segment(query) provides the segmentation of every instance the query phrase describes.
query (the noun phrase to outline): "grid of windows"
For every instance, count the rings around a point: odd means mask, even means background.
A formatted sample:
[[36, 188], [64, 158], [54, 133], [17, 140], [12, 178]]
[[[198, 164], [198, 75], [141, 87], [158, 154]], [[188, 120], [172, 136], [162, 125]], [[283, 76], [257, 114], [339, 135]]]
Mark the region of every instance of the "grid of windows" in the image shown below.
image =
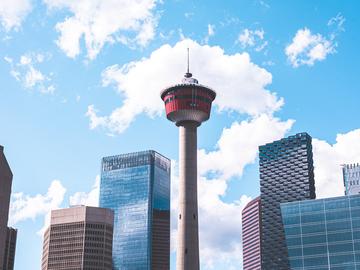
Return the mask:
[[360, 195], [349, 196], [316, 200], [301, 201], [281, 204], [282, 219], [284, 224], [287, 245], [291, 269], [296, 270], [308, 270], [312, 269], [321, 270], [326, 270], [331, 269], [338, 270], [351, 269], [353, 270], [360, 269]]
[[315, 198], [315, 191], [313, 165], [311, 138], [307, 133], [300, 133], [259, 147], [260, 167], [261, 203], [261, 248], [262, 270], [289, 270], [289, 265], [283, 227], [281, 218], [280, 203], [284, 202], [288, 202]]
[[351, 164], [349, 165], [343, 165], [343, 175], [345, 190], [345, 195], [351, 195], [360, 194], [360, 165], [358, 164]]
[[[144, 269], [169, 270], [170, 260], [170, 161], [154, 151], [145, 151], [143, 152], [133, 153], [103, 158], [102, 165], [100, 192], [100, 206], [112, 209], [114, 214], [113, 265], [115, 269], [127, 270], [140, 269]], [[159, 265], [153, 269], [152, 265]]]

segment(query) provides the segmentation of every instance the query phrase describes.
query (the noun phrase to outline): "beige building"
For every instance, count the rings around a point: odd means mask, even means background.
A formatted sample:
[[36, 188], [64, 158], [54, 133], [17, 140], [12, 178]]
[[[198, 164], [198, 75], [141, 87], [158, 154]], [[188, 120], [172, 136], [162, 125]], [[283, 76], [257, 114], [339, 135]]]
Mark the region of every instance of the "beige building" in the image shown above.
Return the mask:
[[67, 208], [68, 209], [53, 210], [51, 214], [51, 221], [50, 226], [46, 231], [44, 235], [42, 266], [42, 270], [112, 270], [112, 250], [113, 228], [114, 215], [112, 210], [103, 208], [79, 206]]

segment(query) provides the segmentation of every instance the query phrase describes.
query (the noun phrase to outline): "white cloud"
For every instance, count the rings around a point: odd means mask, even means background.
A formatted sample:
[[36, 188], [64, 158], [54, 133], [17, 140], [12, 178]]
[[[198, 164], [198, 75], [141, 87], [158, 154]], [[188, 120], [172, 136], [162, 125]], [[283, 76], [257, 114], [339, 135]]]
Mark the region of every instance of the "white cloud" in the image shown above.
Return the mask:
[[345, 19], [340, 13], [334, 17], [329, 20], [327, 24], [330, 32], [328, 37], [321, 34], [312, 34], [308, 28], [299, 29], [296, 34], [292, 39], [292, 43], [288, 45], [285, 49], [285, 53], [287, 56], [288, 60], [292, 65], [294, 67], [298, 67], [302, 65], [306, 65], [310, 66], [314, 65], [316, 61], [321, 61], [325, 60], [328, 55], [336, 53], [336, 49], [338, 45], [336, 39], [339, 34], [345, 30], [344, 25]]
[[45, 220], [43, 228], [41, 229], [39, 233], [43, 232], [49, 224], [51, 210], [59, 208], [63, 201], [66, 190], [63, 186], [59, 180], [53, 180], [48, 189], [47, 193], [43, 195], [42, 194], [38, 194], [34, 196], [27, 195], [23, 193], [14, 193], [11, 198], [10, 209], [9, 222], [10, 226], [13, 226], [20, 222], [30, 219], [34, 220], [40, 216], [44, 216]]
[[58, 46], [65, 52], [68, 57], [74, 58], [79, 55], [81, 50], [80, 45], [81, 40], [84, 39], [87, 52], [88, 59], [94, 59], [104, 46], [106, 44], [111, 44], [115, 42], [121, 42], [131, 46], [135, 44], [142, 46], [146, 46], [154, 37], [157, 24], [157, 16], [154, 12], [156, 4], [161, 1], [153, 0], [140, 0], [136, 1], [128, 0], [79, 0], [75, 1], [63, 0], [43, 0], [46, 5], [51, 9], [63, 9], [70, 12], [72, 16], [66, 17], [64, 21], [57, 23], [56, 30], [61, 34], [57, 41]]
[[[243, 208], [250, 200], [249, 196], [243, 195], [238, 197], [238, 199], [230, 202], [223, 202], [223, 198], [228, 190], [228, 180], [234, 176], [240, 177], [246, 165], [254, 163], [256, 159], [259, 145], [282, 138], [289, 130], [293, 124], [293, 120], [288, 120], [283, 122], [276, 118], [266, 115], [263, 115], [251, 120], [233, 123], [231, 127], [224, 129], [220, 138], [218, 141], [216, 150], [208, 153], [202, 149], [198, 150], [199, 179], [198, 185], [200, 244], [200, 249], [203, 269], [216, 269], [220, 265], [226, 265], [227, 269], [239, 269], [242, 264], [242, 246], [241, 237], [242, 233], [241, 222], [241, 213]], [[178, 173], [177, 163], [172, 160], [172, 192], [171, 196], [172, 216], [172, 249], [174, 252], [176, 248], [178, 205]], [[207, 173], [217, 171], [216, 178], [210, 179], [207, 177]]]
[[50, 82], [52, 81], [51, 74], [46, 75], [39, 70], [38, 66], [45, 61], [49, 60], [52, 56], [48, 54], [34, 53], [27, 53], [29, 54], [22, 55], [17, 63], [11, 58], [7, 56], [3, 58], [11, 67], [10, 73], [17, 81], [21, 82], [24, 88], [31, 90], [36, 90], [43, 94], [50, 94], [54, 93], [55, 89], [54, 85]]
[[31, 1], [29, 0], [1, 0], [0, 3], [0, 22], [5, 31], [9, 31], [13, 29], [17, 30], [21, 25], [22, 22], [28, 13], [30, 12], [32, 8]]
[[138, 115], [144, 113], [151, 117], [158, 116], [164, 111], [163, 104], [159, 96], [161, 90], [168, 86], [180, 81], [183, 74], [186, 70], [186, 48], [190, 48], [191, 56], [191, 70], [201, 83], [210, 86], [215, 89], [218, 93], [215, 103], [220, 111], [229, 110], [256, 116], [264, 113], [271, 114], [281, 108], [283, 104], [283, 99], [277, 97], [275, 93], [265, 89], [272, 81], [272, 75], [264, 69], [251, 62], [250, 57], [247, 53], [228, 55], [218, 46], [201, 45], [190, 39], [179, 41], [175, 46], [165, 45], [156, 50], [147, 58], [121, 66], [115, 65], [108, 67], [103, 73], [103, 85], [108, 86], [114, 84], [122, 98], [122, 105], [116, 109], [108, 116], [98, 117], [94, 105], [89, 106], [88, 112], [91, 122], [91, 128], [104, 127], [115, 133], [122, 133]]
[[265, 49], [269, 42], [265, 41], [264, 42], [264, 37], [265, 33], [263, 29], [259, 29], [255, 30], [244, 29], [239, 35], [237, 42], [240, 43], [243, 48], [251, 47], [255, 47], [255, 51], [259, 52]]
[[297, 32], [291, 43], [286, 47], [285, 52], [288, 58], [293, 67], [297, 67], [301, 65], [305, 65], [312, 66], [317, 61], [321, 61], [326, 59], [327, 55], [335, 53], [336, 51], [335, 49], [336, 45], [333, 40], [325, 38], [320, 34], [312, 34], [308, 28], [304, 28], [297, 31]]
[[341, 164], [347, 164], [360, 163], [360, 129], [357, 129], [344, 134], [338, 134], [336, 138], [336, 143], [332, 145], [323, 140], [313, 139], [313, 147], [315, 171], [315, 177], [316, 193], [318, 198], [323, 198], [327, 197], [340, 196], [344, 195], [344, 190]]
[[258, 150], [258, 146], [276, 140], [283, 138], [286, 133], [290, 130], [294, 122], [293, 120], [282, 121], [279, 119], [265, 114], [249, 121], [234, 122], [230, 128], [226, 128], [224, 129], [220, 138], [217, 143], [217, 150], [213, 151], [207, 153], [204, 149], [198, 151], [199, 169], [200, 174], [204, 175], [209, 172], [216, 173], [223, 179], [228, 179], [234, 176], [241, 176], [244, 168], [247, 165], [255, 162]]
[[98, 207], [99, 205], [99, 200], [100, 180], [100, 176], [98, 175], [97, 174], [96, 179], [91, 191], [89, 193], [83, 192], [76, 192], [74, 195], [70, 196], [70, 205], [80, 205], [93, 206]]
[[206, 37], [204, 39], [204, 43], [207, 44], [209, 40], [209, 38], [215, 35], [215, 26], [211, 24], [208, 24], [208, 31]]

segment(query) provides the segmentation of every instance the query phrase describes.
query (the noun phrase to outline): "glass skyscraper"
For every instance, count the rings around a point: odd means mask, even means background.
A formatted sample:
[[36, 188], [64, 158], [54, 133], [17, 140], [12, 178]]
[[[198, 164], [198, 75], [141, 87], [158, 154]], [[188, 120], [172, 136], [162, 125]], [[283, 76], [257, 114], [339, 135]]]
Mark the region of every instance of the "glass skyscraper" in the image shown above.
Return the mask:
[[313, 166], [312, 143], [312, 138], [306, 133], [301, 133], [276, 141], [259, 147], [260, 169], [261, 201], [261, 270], [289, 270], [289, 265], [284, 232], [281, 216], [280, 203], [287, 202], [296, 201], [315, 198], [315, 190]]
[[293, 270], [308, 270], [312, 269], [321, 270], [353, 270], [360, 269], [360, 194], [351, 196], [294, 202], [281, 204], [282, 218], [285, 230], [288, 251], [291, 268]]
[[101, 179], [100, 190], [100, 207], [109, 208], [114, 211], [113, 265], [113, 269], [118, 270], [169, 270], [170, 266], [170, 169], [171, 165], [170, 160], [154, 151], [139, 152], [107, 157], [102, 159]]

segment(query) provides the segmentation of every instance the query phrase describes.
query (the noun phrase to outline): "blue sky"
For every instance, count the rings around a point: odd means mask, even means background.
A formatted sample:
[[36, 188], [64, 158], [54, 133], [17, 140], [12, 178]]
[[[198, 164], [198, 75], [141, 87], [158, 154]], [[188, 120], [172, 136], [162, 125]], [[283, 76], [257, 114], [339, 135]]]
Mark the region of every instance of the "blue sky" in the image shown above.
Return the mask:
[[[214, 88], [218, 94], [210, 120], [199, 128], [199, 192], [201, 259], [203, 269], [241, 269], [241, 208], [259, 193], [257, 146], [294, 133], [306, 131], [313, 137], [316, 187], [318, 198], [343, 194], [340, 164], [360, 162], [359, 91], [359, 76], [360, 20], [358, 15], [359, 5], [356, 1], [282, 1], [256, 0], [220, 2], [216, 1], [94, 0], [2, 0], [0, 4], [0, 144], [5, 146], [5, 152], [14, 174], [10, 224], [19, 229], [15, 269], [40, 269], [42, 241], [41, 231], [46, 225], [50, 209], [64, 207], [74, 203], [96, 204], [100, 161], [103, 156], [149, 149], [154, 149], [172, 159], [174, 164], [172, 184], [172, 211], [176, 214], [177, 192], [176, 162], [178, 155], [178, 135], [176, 127], [165, 119], [159, 93], [166, 86], [180, 81], [186, 69], [186, 47], [190, 48], [192, 72], [199, 81]], [[172, 223], [172, 245], [175, 246], [176, 222]], [[174, 253], [172, 249], [172, 269], [174, 269]]]

